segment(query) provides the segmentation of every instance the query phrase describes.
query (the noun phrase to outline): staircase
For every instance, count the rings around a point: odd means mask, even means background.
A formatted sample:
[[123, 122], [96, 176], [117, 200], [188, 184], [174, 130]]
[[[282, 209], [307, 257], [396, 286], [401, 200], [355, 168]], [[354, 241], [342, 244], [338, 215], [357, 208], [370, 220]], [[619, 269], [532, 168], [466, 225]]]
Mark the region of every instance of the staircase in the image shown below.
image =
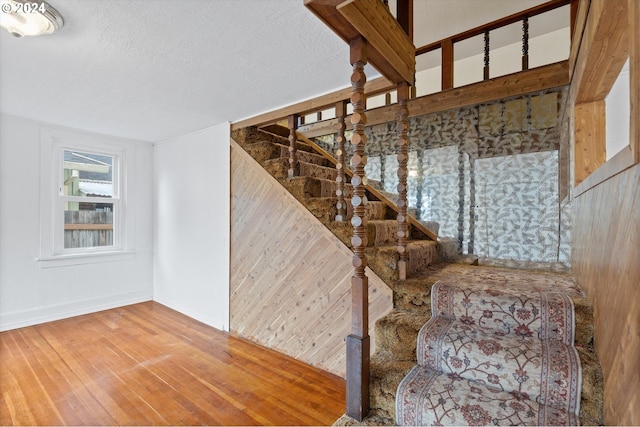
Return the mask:
[[[300, 167], [300, 176], [288, 179], [288, 171], [289, 141], [284, 137], [252, 128], [245, 128], [233, 132], [232, 138], [272, 175], [337, 237], [350, 248], [353, 228], [349, 220], [339, 222], [335, 221], [336, 209], [337, 170], [325, 157], [317, 153], [311, 146], [300, 141], [297, 142], [297, 156]], [[371, 192], [367, 192], [368, 202], [365, 206], [365, 216], [367, 220], [367, 246], [365, 250], [368, 260], [368, 266], [388, 285], [398, 280], [396, 233], [398, 228], [395, 212], [390, 209]], [[409, 230], [410, 236], [407, 246], [408, 270], [409, 276], [423, 270], [437, 259], [437, 243], [415, 227], [411, 226]], [[345, 186], [345, 199], [350, 199], [352, 192], [352, 187], [348, 182]], [[347, 219], [352, 218], [351, 204], [347, 202]]]
[[[394, 425], [397, 421], [416, 424], [426, 418], [412, 418], [396, 407], [398, 387], [410, 371], [417, 382], [445, 380], [441, 385], [445, 390], [452, 387], [445, 382], [458, 372], [443, 370], [441, 361], [430, 365], [424, 362], [439, 356], [429, 354], [428, 345], [418, 345], [418, 339], [453, 343], [457, 335], [450, 333], [461, 327], [454, 314], [447, 315], [449, 325], [441, 336], [433, 330], [433, 325], [442, 321], [432, 316], [432, 288], [444, 293], [448, 286], [462, 292], [469, 287], [491, 285], [515, 299], [506, 306], [514, 305], [532, 290], [531, 284], [540, 284], [534, 293], [545, 294], [552, 290], [570, 302], [575, 320], [575, 350], [568, 350], [579, 356], [582, 371], [579, 418], [580, 424], [601, 425], [603, 421], [602, 406], [603, 383], [601, 370], [593, 348], [593, 329], [592, 308], [571, 277], [557, 273], [525, 271], [483, 266], [437, 262], [437, 244], [412, 226], [408, 249], [408, 281], [398, 281], [395, 213], [369, 192], [366, 208], [368, 246], [366, 250], [370, 268], [393, 290], [394, 310], [376, 322], [376, 351], [371, 360], [371, 413], [362, 423], [345, 416], [337, 421], [336, 425]], [[288, 139], [250, 127], [232, 132], [232, 137], [257, 161], [346, 245], [350, 246], [352, 227], [349, 221], [336, 222], [336, 170], [330, 162], [304, 142], [297, 142], [297, 152], [300, 165], [300, 177], [288, 178]], [[528, 414], [501, 418], [497, 412], [486, 418], [483, 405], [476, 406], [472, 404], [493, 395], [496, 390], [477, 378], [460, 376], [469, 391], [467, 405], [459, 404], [457, 417], [428, 420], [436, 423], [473, 424], [478, 421], [493, 424], [513, 424], [576, 423], [578, 419], [568, 416], [533, 417]], [[416, 382], [407, 379], [399, 397], [402, 401], [411, 401]], [[545, 400], [528, 402], [545, 414]], [[452, 357], [453, 350], [440, 350], [440, 356]], [[510, 396], [521, 397], [516, 390], [502, 390]], [[514, 347], [518, 352], [517, 345], [499, 345], [503, 351]], [[546, 345], [527, 341], [522, 347]], [[350, 198], [352, 187], [347, 184], [345, 198]], [[510, 355], [496, 354], [491, 361], [500, 357], [510, 359]], [[486, 302], [492, 292], [478, 299]], [[444, 412], [456, 412], [451, 408], [444, 408]], [[518, 409], [520, 401], [511, 404]], [[483, 363], [476, 357], [476, 364]]]

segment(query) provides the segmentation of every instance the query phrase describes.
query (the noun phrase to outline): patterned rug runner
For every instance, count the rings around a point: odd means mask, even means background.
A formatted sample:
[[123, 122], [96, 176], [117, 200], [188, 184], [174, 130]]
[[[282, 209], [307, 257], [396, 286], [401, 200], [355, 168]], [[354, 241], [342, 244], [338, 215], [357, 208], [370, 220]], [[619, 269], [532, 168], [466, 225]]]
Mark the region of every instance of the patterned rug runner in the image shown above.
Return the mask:
[[575, 290], [557, 288], [543, 280], [540, 284], [533, 280], [523, 284], [506, 286], [504, 279], [470, 277], [466, 281], [441, 280], [433, 286], [431, 295], [433, 316], [418, 334], [418, 363], [399, 385], [396, 400], [396, 416], [398, 425], [577, 425], [581, 390], [581, 368], [577, 352], [573, 346], [575, 327], [573, 304], [568, 295]]

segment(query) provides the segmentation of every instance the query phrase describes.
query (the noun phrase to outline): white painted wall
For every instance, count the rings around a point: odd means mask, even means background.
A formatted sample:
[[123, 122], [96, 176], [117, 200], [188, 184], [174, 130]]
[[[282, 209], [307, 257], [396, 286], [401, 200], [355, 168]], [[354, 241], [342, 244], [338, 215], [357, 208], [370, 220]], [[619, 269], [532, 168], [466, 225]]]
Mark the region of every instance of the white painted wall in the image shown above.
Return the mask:
[[[57, 128], [48, 124], [0, 114], [0, 330], [6, 330], [139, 302], [150, 300], [153, 294], [152, 269], [152, 152], [152, 144], [127, 140], [134, 144], [134, 185], [133, 207], [135, 211], [135, 230], [134, 257], [121, 261], [48, 268], [40, 268], [36, 260], [40, 253], [40, 167], [41, 127]], [[79, 138], [97, 135], [71, 129], [63, 129]], [[107, 139], [119, 139], [101, 135]]]
[[610, 159], [624, 148], [629, 146], [630, 136], [630, 91], [629, 60], [627, 60], [616, 81], [606, 98], [606, 160]]
[[154, 152], [154, 197], [155, 201], [154, 230], [154, 300], [207, 324], [223, 330], [229, 330], [229, 278], [230, 170], [230, 130], [228, 122], [207, 129], [156, 144]]

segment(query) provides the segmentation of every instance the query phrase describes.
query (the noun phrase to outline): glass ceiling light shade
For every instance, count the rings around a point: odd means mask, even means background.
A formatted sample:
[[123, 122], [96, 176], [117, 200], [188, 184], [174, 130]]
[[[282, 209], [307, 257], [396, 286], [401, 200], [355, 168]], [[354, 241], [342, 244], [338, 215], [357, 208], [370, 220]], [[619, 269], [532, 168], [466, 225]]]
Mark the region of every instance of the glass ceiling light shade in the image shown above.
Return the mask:
[[0, 0], [0, 27], [4, 28], [11, 34], [17, 37], [50, 34], [63, 27], [64, 21], [60, 13], [47, 3], [41, 0], [34, 1], [24, 0]]

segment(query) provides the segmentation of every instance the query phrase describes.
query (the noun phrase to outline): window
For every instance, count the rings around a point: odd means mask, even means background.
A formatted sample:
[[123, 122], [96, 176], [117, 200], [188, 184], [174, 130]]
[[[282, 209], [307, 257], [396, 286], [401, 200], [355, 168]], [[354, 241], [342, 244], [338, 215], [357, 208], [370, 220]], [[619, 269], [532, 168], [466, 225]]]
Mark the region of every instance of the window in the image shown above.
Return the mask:
[[133, 216], [127, 209], [127, 186], [131, 184], [127, 179], [128, 173], [127, 156], [133, 153], [133, 144], [117, 139], [111, 139], [52, 129], [43, 129], [41, 144], [41, 255], [38, 260], [43, 268], [114, 260], [123, 257], [131, 257]]
[[120, 239], [119, 233], [121, 226], [118, 220], [120, 212], [120, 192], [118, 186], [119, 159], [118, 155], [82, 151], [69, 148], [59, 148], [62, 162], [57, 164], [62, 173], [59, 175], [57, 213], [62, 215], [62, 221], [57, 221], [56, 231], [64, 233], [62, 238], [55, 240], [62, 245], [56, 251], [61, 252], [83, 248], [119, 247]]

